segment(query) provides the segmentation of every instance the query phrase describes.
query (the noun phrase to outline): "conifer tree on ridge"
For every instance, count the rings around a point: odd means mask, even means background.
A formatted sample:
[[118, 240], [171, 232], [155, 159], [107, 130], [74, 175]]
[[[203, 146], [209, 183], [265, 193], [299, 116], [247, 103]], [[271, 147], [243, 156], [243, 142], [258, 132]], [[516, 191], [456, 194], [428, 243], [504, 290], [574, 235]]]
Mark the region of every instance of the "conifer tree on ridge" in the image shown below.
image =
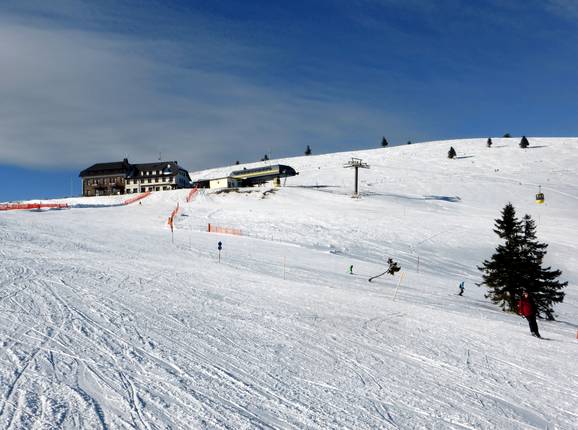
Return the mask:
[[526, 149], [529, 145], [529, 142], [526, 136], [523, 136], [519, 144], [520, 148]]

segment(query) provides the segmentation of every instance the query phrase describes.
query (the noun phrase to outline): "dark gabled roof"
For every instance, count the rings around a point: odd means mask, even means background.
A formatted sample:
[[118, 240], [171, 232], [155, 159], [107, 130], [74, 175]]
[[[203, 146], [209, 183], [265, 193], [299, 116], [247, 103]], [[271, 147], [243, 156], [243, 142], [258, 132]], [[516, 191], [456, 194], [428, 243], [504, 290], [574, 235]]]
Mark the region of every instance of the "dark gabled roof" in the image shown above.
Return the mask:
[[99, 163], [95, 164], [88, 168], [80, 172], [79, 177], [98, 175], [127, 174], [131, 170], [132, 166], [129, 164], [127, 159], [122, 160], [124, 161], [117, 162]]
[[116, 175], [114, 174], [124, 175], [128, 178], [132, 178], [138, 176], [141, 171], [160, 171], [160, 174], [152, 175], [152, 177], [159, 176], [173, 176], [177, 175], [179, 171], [183, 172], [190, 181], [189, 172], [179, 166], [177, 161], [170, 161], [134, 164], [130, 164], [127, 159], [125, 159], [120, 162], [98, 163], [80, 172], [79, 177], [102, 175]]
[[138, 176], [139, 172], [150, 171], [158, 171], [163, 172], [159, 175], [158, 173], [156, 176], [166, 176], [170, 175], [173, 176], [177, 174], [179, 170], [183, 170], [178, 165], [177, 161], [167, 161], [163, 162], [143, 163], [133, 165], [135, 169], [132, 173], [132, 176]]
[[178, 167], [178, 163], [175, 161], [166, 161], [162, 162], [158, 161], [160, 162], [134, 164], [135, 167], [139, 170], [162, 170], [168, 167], [169, 168], [176, 166]]

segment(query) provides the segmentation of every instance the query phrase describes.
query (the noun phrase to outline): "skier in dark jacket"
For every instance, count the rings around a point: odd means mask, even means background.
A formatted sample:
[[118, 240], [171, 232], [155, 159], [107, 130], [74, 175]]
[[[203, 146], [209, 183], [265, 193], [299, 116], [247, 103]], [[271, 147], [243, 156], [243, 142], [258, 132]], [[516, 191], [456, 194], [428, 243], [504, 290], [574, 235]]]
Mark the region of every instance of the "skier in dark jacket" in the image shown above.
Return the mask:
[[522, 291], [522, 297], [518, 303], [518, 313], [522, 316], [527, 319], [532, 335], [541, 338], [538, 330], [538, 326], [536, 320], [536, 306], [534, 301], [529, 295], [527, 291]]

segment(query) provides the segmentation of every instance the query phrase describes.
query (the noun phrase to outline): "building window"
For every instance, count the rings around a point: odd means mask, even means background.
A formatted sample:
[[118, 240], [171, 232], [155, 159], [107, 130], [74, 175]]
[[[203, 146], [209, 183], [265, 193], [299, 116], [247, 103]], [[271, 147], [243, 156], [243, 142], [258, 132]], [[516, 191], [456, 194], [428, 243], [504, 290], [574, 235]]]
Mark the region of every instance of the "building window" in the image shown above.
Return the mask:
[[157, 186], [156, 189], [156, 191], [159, 191], [160, 189], [161, 188]]

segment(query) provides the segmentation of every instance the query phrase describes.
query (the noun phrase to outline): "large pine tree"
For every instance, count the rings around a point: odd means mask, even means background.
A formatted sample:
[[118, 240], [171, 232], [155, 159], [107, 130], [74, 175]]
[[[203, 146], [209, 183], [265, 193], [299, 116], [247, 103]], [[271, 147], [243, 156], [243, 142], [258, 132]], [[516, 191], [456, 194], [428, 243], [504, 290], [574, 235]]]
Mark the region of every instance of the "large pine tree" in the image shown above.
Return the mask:
[[544, 314], [548, 320], [554, 320], [553, 303], [559, 303], [563, 301], [565, 295], [562, 290], [569, 283], [556, 280], [561, 276], [561, 270], [554, 270], [550, 267], [542, 267], [543, 261], [548, 245], [537, 240], [535, 230], [536, 230], [535, 223], [529, 215], [525, 215], [523, 222], [523, 245], [521, 250], [523, 263], [522, 270], [522, 274], [524, 286], [533, 296], [539, 312]]
[[535, 232], [535, 224], [530, 216], [526, 215], [522, 222], [517, 219], [514, 207], [509, 202], [502, 211], [502, 217], [496, 220], [494, 232], [505, 242], [497, 247], [490, 260], [485, 260], [479, 268], [483, 273], [483, 283], [488, 287], [489, 291], [486, 296], [503, 309], [509, 311], [517, 311], [516, 307], [522, 291], [526, 290], [532, 294], [539, 313], [543, 313], [548, 319], [554, 319], [554, 315], [552, 305], [563, 301], [564, 295], [562, 290], [568, 282], [560, 282], [556, 279], [562, 274], [559, 270], [553, 270], [549, 267], [542, 267], [543, 259], [546, 254], [547, 245], [538, 241]]
[[520, 250], [521, 246], [523, 229], [522, 223], [516, 217], [515, 209], [512, 204], [508, 203], [503, 209], [501, 218], [495, 220], [495, 227], [494, 231], [500, 238], [504, 240], [504, 244], [499, 244], [490, 260], [485, 260], [478, 269], [483, 271], [483, 283], [490, 289], [486, 295], [492, 302], [499, 305], [503, 310], [514, 311], [522, 288], [521, 281], [518, 275], [521, 264]]

